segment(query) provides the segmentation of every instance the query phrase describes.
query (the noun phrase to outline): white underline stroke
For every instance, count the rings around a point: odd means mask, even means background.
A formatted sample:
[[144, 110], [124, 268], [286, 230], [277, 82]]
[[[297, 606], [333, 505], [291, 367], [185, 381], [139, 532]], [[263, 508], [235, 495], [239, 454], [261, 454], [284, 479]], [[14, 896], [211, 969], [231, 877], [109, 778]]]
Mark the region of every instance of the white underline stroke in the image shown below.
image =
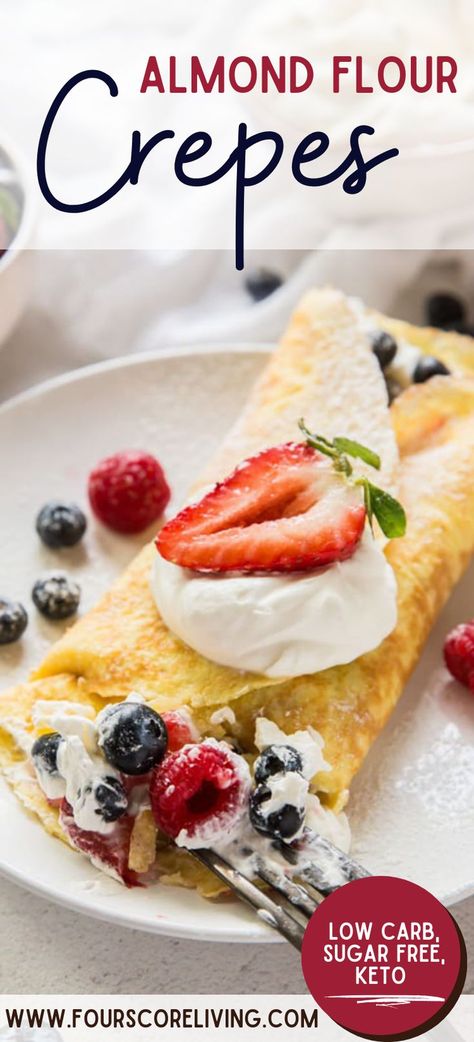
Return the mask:
[[428, 995], [405, 995], [397, 994], [393, 995], [353, 994], [342, 994], [338, 995], [327, 995], [326, 999], [355, 999], [357, 1004], [368, 1004], [372, 1003], [376, 1005], [391, 1006], [404, 1005], [416, 1002], [431, 1002], [436, 1003], [445, 1001], [444, 997]]

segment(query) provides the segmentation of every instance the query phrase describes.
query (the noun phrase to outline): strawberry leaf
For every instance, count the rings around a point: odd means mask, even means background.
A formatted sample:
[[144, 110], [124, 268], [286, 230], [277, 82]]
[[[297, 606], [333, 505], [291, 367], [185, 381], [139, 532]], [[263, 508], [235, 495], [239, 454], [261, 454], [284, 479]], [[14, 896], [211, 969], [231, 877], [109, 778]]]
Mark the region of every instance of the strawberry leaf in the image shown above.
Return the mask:
[[[373, 518], [375, 517], [384, 535], [391, 539], [405, 535], [407, 521], [403, 506], [386, 491], [375, 486], [364, 476], [352, 482], [363, 489], [365, 510], [370, 527], [373, 532]], [[320, 435], [312, 433], [306, 426], [304, 420], [300, 418], [299, 427], [309, 445], [318, 451], [332, 458], [334, 469], [350, 478], [354, 471], [348, 456], [359, 459], [375, 469], [379, 470], [381, 466], [380, 456], [372, 450], [356, 441], [342, 436], [334, 438], [332, 442]]]
[[364, 502], [367, 518], [372, 532], [373, 534], [373, 511], [370, 490], [370, 484], [366, 478], [361, 478], [356, 481], [356, 485], [363, 487]]
[[337, 451], [347, 454], [355, 458], [358, 458], [375, 469], [379, 470], [381, 466], [381, 460], [379, 455], [370, 449], [354, 440], [343, 437], [335, 437], [333, 443]]
[[335, 446], [324, 437], [313, 433], [306, 427], [303, 419], [300, 419], [298, 424], [299, 428], [305, 436], [306, 441], [311, 447], [335, 460], [338, 460], [339, 453]]
[[397, 500], [384, 490], [375, 486], [367, 480], [366, 485], [370, 501], [370, 508], [367, 512], [370, 520], [371, 513], [375, 516], [382, 531], [385, 536], [390, 539], [401, 537], [405, 534], [407, 522], [406, 515], [403, 507], [398, 500]]

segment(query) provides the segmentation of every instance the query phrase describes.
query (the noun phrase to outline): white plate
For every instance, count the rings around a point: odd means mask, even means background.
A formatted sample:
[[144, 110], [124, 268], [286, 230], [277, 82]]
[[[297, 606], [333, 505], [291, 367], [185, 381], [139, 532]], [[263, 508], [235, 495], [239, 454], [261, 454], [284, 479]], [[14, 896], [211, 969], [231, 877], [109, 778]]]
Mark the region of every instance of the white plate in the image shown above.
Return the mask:
[[[62, 566], [78, 577], [83, 589], [83, 610], [87, 609], [136, 551], [139, 541], [110, 534], [91, 521], [83, 547], [57, 554], [42, 547], [34, 532], [34, 517], [40, 506], [51, 497], [69, 497], [85, 504], [85, 484], [90, 467], [104, 454], [126, 447], [146, 447], [164, 462], [177, 502], [239, 412], [251, 383], [262, 365], [262, 348], [246, 347], [148, 356], [93, 366], [30, 391], [0, 409], [0, 476], [2, 484], [0, 531], [2, 550], [1, 593], [30, 603], [29, 594], [33, 581], [43, 569]], [[427, 887], [448, 904], [474, 892], [474, 699], [449, 679], [442, 666], [441, 648], [444, 635], [455, 622], [473, 615], [472, 570], [457, 589], [433, 633], [419, 665], [388, 727], [374, 746], [353, 787], [349, 810], [354, 837], [354, 852], [373, 872], [404, 875]], [[29, 888], [82, 912], [133, 927], [177, 936], [228, 941], [274, 941], [274, 934], [236, 901], [215, 905], [186, 890], [158, 886], [147, 890], [127, 890], [98, 873], [87, 861], [45, 834], [3, 785], [0, 791], [0, 872]], [[0, 650], [1, 687], [25, 677], [60, 628], [38, 617], [31, 605], [31, 622], [22, 642]]]

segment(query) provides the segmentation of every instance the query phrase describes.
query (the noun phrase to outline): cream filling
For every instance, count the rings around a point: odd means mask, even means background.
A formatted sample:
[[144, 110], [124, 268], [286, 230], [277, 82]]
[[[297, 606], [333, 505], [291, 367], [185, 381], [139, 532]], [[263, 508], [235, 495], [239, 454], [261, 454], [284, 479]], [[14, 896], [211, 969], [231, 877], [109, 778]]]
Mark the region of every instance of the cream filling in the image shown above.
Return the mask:
[[395, 626], [397, 617], [395, 576], [380, 547], [367, 529], [352, 558], [315, 572], [272, 576], [250, 575], [217, 576], [192, 572], [168, 562], [157, 553], [152, 569], [151, 588], [158, 609], [168, 628], [193, 649], [214, 662], [240, 670], [250, 671], [276, 678], [309, 674], [352, 661], [378, 646]]
[[[350, 845], [350, 832], [347, 816], [343, 813], [337, 814], [322, 806], [317, 795], [310, 790], [310, 781], [314, 774], [331, 769], [323, 755], [324, 742], [322, 736], [312, 728], [287, 735], [272, 721], [262, 717], [257, 719], [255, 741], [260, 753], [270, 745], [289, 745], [299, 753], [303, 764], [302, 773], [286, 772], [272, 776], [265, 782], [271, 793], [271, 798], [260, 806], [265, 816], [278, 811], [287, 803], [305, 811], [301, 829], [288, 845], [290, 849], [295, 840], [299, 842], [296, 863], [288, 862], [281, 849], [274, 845], [272, 838], [255, 831], [247, 817], [242, 824], [238, 837], [223, 837], [213, 847], [238, 870], [251, 877], [257, 875], [260, 861], [264, 860], [266, 865], [276, 873], [288, 877], [301, 873], [314, 859], [311, 853], [311, 833], [328, 840], [342, 852], [348, 852]], [[347, 881], [344, 875], [344, 870], [336, 852], [325, 855], [318, 846], [317, 853], [318, 865], [329, 885], [339, 885]]]

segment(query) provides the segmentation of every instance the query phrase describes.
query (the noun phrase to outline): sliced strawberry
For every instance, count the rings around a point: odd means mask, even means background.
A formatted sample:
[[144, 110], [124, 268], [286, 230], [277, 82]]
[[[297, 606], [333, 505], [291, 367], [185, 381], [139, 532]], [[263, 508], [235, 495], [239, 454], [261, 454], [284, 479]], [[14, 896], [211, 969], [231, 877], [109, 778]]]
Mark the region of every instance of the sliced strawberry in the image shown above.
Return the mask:
[[74, 820], [71, 807], [65, 798], [61, 803], [60, 818], [60, 824], [70, 839], [74, 847], [86, 855], [96, 865], [112, 872], [120, 878], [127, 887], [141, 886], [139, 876], [128, 868], [128, 863], [131, 833], [135, 819], [129, 815], [125, 815], [117, 821], [112, 832], [106, 835], [91, 831], [86, 831], [78, 827]]
[[305, 443], [288, 443], [264, 451], [241, 464], [233, 473], [198, 502], [187, 507], [163, 527], [156, 540], [157, 549], [164, 558], [178, 565], [203, 572], [278, 572], [305, 571], [346, 559], [353, 554], [362, 535], [365, 521], [365, 510], [359, 489], [350, 486], [344, 478], [336, 473], [329, 459]]

